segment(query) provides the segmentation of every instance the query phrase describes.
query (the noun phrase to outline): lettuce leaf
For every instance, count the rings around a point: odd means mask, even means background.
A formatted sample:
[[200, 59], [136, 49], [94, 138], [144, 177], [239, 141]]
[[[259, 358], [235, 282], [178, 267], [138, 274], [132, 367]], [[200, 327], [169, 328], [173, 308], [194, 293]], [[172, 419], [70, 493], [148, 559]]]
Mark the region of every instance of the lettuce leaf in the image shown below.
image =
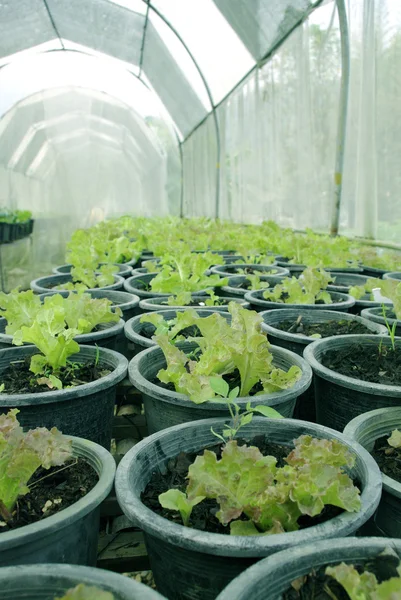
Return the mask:
[[35, 295], [32, 290], [20, 292], [18, 287], [7, 294], [0, 291], [0, 316], [4, 317], [7, 321], [6, 332], [7, 335], [12, 335], [24, 325], [29, 326], [33, 321], [41, 307], [41, 302], [39, 296]]

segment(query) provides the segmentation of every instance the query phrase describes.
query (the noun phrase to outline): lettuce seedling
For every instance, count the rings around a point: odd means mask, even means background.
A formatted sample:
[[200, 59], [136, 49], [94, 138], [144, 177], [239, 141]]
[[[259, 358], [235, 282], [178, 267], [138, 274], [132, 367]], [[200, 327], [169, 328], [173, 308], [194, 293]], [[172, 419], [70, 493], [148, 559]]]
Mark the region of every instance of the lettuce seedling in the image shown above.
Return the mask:
[[188, 252], [186, 253], [171, 255], [167, 255], [161, 259], [161, 263], [162, 267], [159, 273], [154, 277], [150, 283], [152, 290], [157, 293], [176, 294], [180, 292], [195, 292], [207, 288], [222, 286], [227, 284], [227, 279], [220, 278], [219, 275], [207, 275], [206, 272], [211, 265], [215, 263], [215, 256], [210, 253], [201, 254]]
[[223, 377], [238, 370], [240, 376], [239, 397], [247, 396], [259, 382], [264, 390], [257, 393], [269, 393], [293, 386], [301, 375], [300, 369], [294, 365], [287, 371], [274, 367], [270, 345], [265, 334], [261, 330], [262, 318], [255, 312], [244, 309], [238, 303], [230, 302], [228, 309], [232, 316], [231, 325], [218, 312], [206, 318], [188, 316], [185, 321], [185, 326], [196, 325], [200, 332], [200, 336], [187, 339], [196, 343], [201, 349], [196, 359], [191, 358], [178, 348], [172, 345], [167, 334], [154, 337], [165, 355], [167, 367], [159, 371], [157, 377], [164, 383], [173, 383], [177, 392], [185, 394], [195, 403], [201, 403], [217, 397], [211, 383], [211, 377]]
[[[342, 586], [351, 600], [396, 600], [401, 598], [401, 568], [399, 564], [396, 570], [398, 573], [398, 577], [392, 577], [379, 583], [374, 573], [372, 573], [366, 570], [361, 573], [351, 564], [342, 563], [333, 567], [329, 566], [325, 569], [325, 574], [331, 577]], [[395, 553], [390, 547], [378, 556], [393, 556]]]
[[32, 290], [20, 292], [18, 287], [7, 294], [0, 291], [0, 316], [4, 317], [7, 321], [6, 332], [7, 335], [12, 335], [24, 325], [29, 326], [33, 321], [41, 307], [41, 302], [39, 296], [35, 295]]
[[286, 278], [279, 284], [274, 287], [273, 290], [264, 292], [263, 297], [268, 300], [275, 302], [279, 302], [291, 304], [314, 304], [321, 302], [328, 304], [332, 303], [331, 295], [326, 290], [327, 286], [332, 280], [330, 274], [321, 269], [311, 268], [306, 268], [298, 279], [294, 277], [290, 278]]
[[91, 332], [100, 324], [114, 323], [119, 321], [122, 313], [118, 307], [113, 311], [111, 301], [105, 298], [101, 299], [93, 298], [88, 293], [70, 293], [68, 297], [64, 298], [58, 294], [44, 298], [43, 308], [49, 309], [56, 307], [60, 307], [64, 312], [64, 319], [67, 328], [80, 330], [82, 334]]
[[94, 586], [89, 586], [81, 583], [74, 588], [69, 590], [61, 597], [54, 598], [56, 600], [114, 600], [115, 596], [111, 593]]
[[175, 343], [186, 339], [184, 335], [179, 335], [180, 332], [188, 327], [193, 326], [195, 320], [199, 319], [199, 316], [194, 309], [188, 309], [184, 311], [176, 313], [176, 317], [167, 321], [163, 316], [155, 312], [142, 315], [140, 322], [143, 323], [151, 323], [155, 328], [154, 337], [162, 335], [167, 336], [168, 340]]
[[44, 428], [39, 428], [24, 432], [17, 419], [18, 409], [12, 409], [6, 414], [0, 415], [0, 509], [4, 508], [2, 512], [11, 513], [19, 496], [29, 493], [29, 480], [39, 467], [47, 469], [53, 466], [61, 466], [72, 457], [72, 445], [70, 440], [64, 436], [55, 428], [48, 430]]
[[215, 500], [220, 505], [216, 517], [224, 525], [230, 524], [230, 532], [234, 535], [251, 535], [270, 534], [297, 530], [300, 515], [318, 516], [326, 505], [332, 505], [354, 513], [360, 509], [360, 492], [343, 468], [353, 467], [355, 458], [345, 446], [336, 440], [316, 439], [304, 434], [294, 441], [294, 449], [286, 459], [287, 465], [279, 468], [275, 457], [262, 455], [258, 448], [245, 445], [239, 446], [236, 441], [231, 440], [224, 445], [220, 460], [211, 450], [206, 450], [189, 466], [187, 490], [178, 497], [175, 490], [169, 490], [158, 498], [164, 509], [180, 510], [178, 504], [186, 509], [186, 522], [189, 523], [190, 513], [193, 507], [202, 497]]

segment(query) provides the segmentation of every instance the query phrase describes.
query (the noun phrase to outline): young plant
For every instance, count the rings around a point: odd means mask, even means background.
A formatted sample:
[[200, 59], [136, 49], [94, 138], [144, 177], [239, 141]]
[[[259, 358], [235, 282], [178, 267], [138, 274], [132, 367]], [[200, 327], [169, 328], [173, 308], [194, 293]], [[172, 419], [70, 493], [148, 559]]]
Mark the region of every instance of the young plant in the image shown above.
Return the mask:
[[[379, 583], [375, 574], [366, 570], [361, 573], [351, 564], [342, 563], [333, 567], [326, 567], [325, 574], [331, 577], [341, 585], [351, 600], [396, 600], [401, 597], [401, 568], [399, 564], [396, 570], [398, 576], [392, 577]], [[394, 551], [390, 548], [383, 552], [380, 556], [386, 556], [386, 552], [389, 557], [394, 556]]]
[[55, 598], [55, 600], [114, 600], [115, 596], [111, 593], [94, 586], [89, 586], [81, 583], [72, 589], [68, 590], [62, 597]]
[[53, 466], [60, 466], [72, 458], [72, 445], [70, 440], [64, 436], [55, 428], [48, 430], [44, 428], [39, 428], [24, 432], [17, 419], [18, 409], [12, 409], [6, 414], [0, 415], [0, 513], [5, 521], [11, 520], [11, 514], [19, 497], [29, 493], [29, 480], [39, 467], [47, 469]]
[[188, 472], [188, 484], [185, 492], [169, 490], [159, 496], [159, 501], [165, 509], [180, 510], [175, 498], [179, 497], [180, 507], [185, 505], [187, 525], [194, 505], [207, 498], [215, 500], [219, 506], [216, 516], [222, 525], [230, 525], [230, 534], [235, 535], [267, 535], [300, 529], [297, 521], [303, 514], [312, 517], [320, 514], [326, 505], [332, 505], [351, 512], [359, 511], [361, 505], [360, 492], [344, 469], [353, 467], [355, 456], [340, 441], [314, 438], [309, 435], [303, 435], [294, 441], [294, 447], [285, 460], [288, 465], [278, 468], [276, 458], [272, 456], [263, 456], [257, 447], [244, 445], [239, 446], [235, 440], [228, 441], [223, 447], [220, 460], [213, 451], [207, 450], [190, 465]]
[[396, 330], [397, 326], [397, 322], [395, 319], [393, 324], [391, 327], [388, 321], [386, 312], [386, 308], [384, 304], [382, 304], [382, 313], [385, 323], [387, 329], [390, 337], [393, 352], [394, 351], [396, 350], [395, 343]]
[[114, 276], [118, 271], [118, 267], [114, 265], [109, 264], [98, 267], [96, 270], [82, 266], [73, 267], [71, 270], [72, 282], [68, 282], [60, 285], [55, 289], [77, 291], [84, 291], [88, 289], [100, 288], [108, 286], [114, 283]]
[[[255, 393], [271, 393], [292, 387], [301, 375], [300, 369], [293, 365], [287, 372], [273, 365], [273, 357], [267, 337], [261, 330], [262, 318], [255, 312], [242, 308], [239, 304], [231, 302], [227, 308], [232, 317], [230, 325], [218, 312], [206, 318], [197, 317], [192, 319], [191, 325], [196, 325], [200, 332], [200, 336], [187, 339], [199, 345], [199, 353], [195, 359], [188, 356], [181, 350], [172, 344], [166, 335], [156, 336], [155, 340], [160, 346], [166, 358], [167, 368], [159, 371], [157, 377], [164, 383], [173, 383], [177, 392], [185, 394], [195, 403], [202, 403], [214, 398], [216, 394], [209, 380], [216, 376], [222, 378], [227, 375], [238, 372], [240, 380], [239, 397], [250, 395], [256, 385], [260, 384], [261, 390]], [[189, 326], [188, 320], [185, 326]]]
[[39, 296], [35, 295], [32, 290], [20, 292], [18, 287], [7, 294], [0, 291], [0, 316], [7, 320], [6, 335], [12, 335], [23, 326], [27, 326], [31, 325], [41, 307], [41, 302]]
[[143, 323], [150, 323], [155, 327], [155, 331], [153, 337], [162, 336], [166, 336], [170, 342], [175, 342], [184, 341], [186, 337], [178, 334], [183, 330], [189, 327], [193, 326], [195, 320], [199, 319], [199, 316], [194, 309], [188, 309], [184, 311], [176, 313], [176, 317], [167, 321], [163, 316], [155, 312], [142, 315], [140, 322]]
[[330, 274], [320, 269], [310, 268], [306, 268], [298, 279], [294, 277], [285, 279], [274, 287], [272, 291], [265, 291], [262, 296], [269, 301], [291, 304], [314, 304], [321, 302], [328, 304], [332, 303], [331, 295], [326, 290], [327, 286], [332, 280]]
[[[179, 292], [176, 296], [172, 296], [167, 299], [167, 305], [172, 306], [186, 306], [190, 304], [192, 300], [192, 296], [191, 292]], [[222, 305], [222, 299], [215, 294], [213, 290], [206, 290], [204, 304], [206, 307], [211, 306], [218, 306]]]

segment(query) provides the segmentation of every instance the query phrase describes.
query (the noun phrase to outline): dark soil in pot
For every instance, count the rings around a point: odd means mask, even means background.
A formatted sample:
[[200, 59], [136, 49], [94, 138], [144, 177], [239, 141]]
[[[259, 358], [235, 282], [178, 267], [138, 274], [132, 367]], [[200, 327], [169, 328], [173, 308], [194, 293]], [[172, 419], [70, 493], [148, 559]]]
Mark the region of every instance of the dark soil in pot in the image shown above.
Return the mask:
[[384, 347], [381, 352], [379, 342], [371, 347], [356, 345], [339, 349], [327, 351], [322, 357], [321, 361], [324, 366], [343, 375], [353, 378], [360, 379], [367, 382], [389, 385], [401, 385], [401, 351], [397, 349], [393, 352], [391, 348]]
[[[185, 493], [187, 481], [188, 468], [198, 456], [203, 454], [203, 449], [198, 452], [182, 453], [167, 462], [167, 469], [165, 473], [153, 472], [151, 478], [141, 496], [142, 502], [155, 513], [171, 521], [182, 525], [182, 521], [178, 512], [165, 509], [159, 503], [158, 496], [171, 488], [176, 488]], [[214, 515], [218, 509], [218, 504], [215, 500], [207, 499], [193, 507], [189, 524], [191, 528], [212, 533], [217, 533], [230, 535], [230, 526], [223, 526]], [[237, 440], [239, 445], [247, 444], [251, 446], [256, 446], [264, 456], [274, 456], [277, 460], [277, 467], [282, 467], [286, 465], [285, 459], [291, 450], [290, 446], [273, 443], [268, 440], [267, 436], [259, 435], [247, 442], [243, 440]], [[326, 506], [320, 515], [313, 517], [303, 515], [298, 521], [300, 530], [326, 521], [340, 514], [343, 510], [333, 506]], [[222, 443], [206, 447], [215, 453], [219, 460], [221, 457]]]
[[310, 336], [318, 334], [323, 338], [335, 335], [354, 334], [370, 334], [372, 331], [359, 322], [347, 320], [341, 321], [329, 321], [317, 323], [302, 323], [302, 317], [300, 317], [295, 320], [289, 320], [280, 322], [274, 325], [276, 328], [289, 333], [298, 334], [302, 334], [306, 336]]
[[[30, 370], [30, 357], [27, 357], [23, 360], [11, 362], [8, 368], [1, 374], [1, 382], [5, 387], [5, 391], [9, 394], [48, 392], [52, 391], [45, 381], [41, 382], [41, 378], [36, 378]], [[103, 368], [101, 364], [96, 365], [95, 363], [88, 362], [83, 364], [75, 363], [71, 363], [66, 366], [61, 368], [58, 377], [63, 382], [63, 388], [70, 386], [76, 386], [94, 381], [112, 372], [108, 369]]]
[[379, 466], [382, 473], [401, 483], [401, 448], [393, 448], [386, 442], [390, 436], [386, 435], [375, 440], [374, 449], [370, 452]]
[[30, 492], [24, 496], [20, 497], [10, 520], [4, 514], [0, 515], [2, 519], [7, 520], [7, 524], [0, 527], [0, 534], [33, 523], [40, 521], [70, 506], [82, 498], [95, 486], [99, 479], [94, 469], [83, 458], [77, 458], [62, 466], [53, 467], [47, 470], [42, 468], [37, 470], [29, 482]]
[[[303, 583], [299, 591], [292, 587], [282, 594], [282, 600], [334, 600], [349, 600], [349, 596], [342, 585], [337, 582], [333, 577], [325, 574], [325, 571], [328, 566], [332, 567], [338, 565], [338, 562], [325, 565], [311, 572], [303, 578]], [[352, 563], [355, 569], [361, 574], [366, 571], [374, 574], [378, 582], [380, 583], [394, 577], [398, 578], [397, 566], [401, 563], [397, 556], [389, 555], [383, 556], [379, 555], [366, 561], [361, 561]]]

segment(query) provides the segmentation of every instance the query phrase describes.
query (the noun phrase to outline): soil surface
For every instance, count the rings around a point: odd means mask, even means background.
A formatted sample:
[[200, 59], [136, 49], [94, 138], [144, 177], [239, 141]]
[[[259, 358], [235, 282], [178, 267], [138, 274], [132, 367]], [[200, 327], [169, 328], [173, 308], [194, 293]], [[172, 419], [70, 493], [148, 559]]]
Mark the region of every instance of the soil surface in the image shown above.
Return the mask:
[[380, 470], [385, 474], [400, 483], [401, 483], [401, 448], [393, 448], [386, 442], [390, 436], [384, 436], [376, 439], [373, 450], [371, 453], [379, 466]]
[[372, 340], [372, 345], [367, 347], [357, 344], [353, 344], [346, 348], [331, 350], [325, 353], [321, 360], [322, 364], [326, 367], [347, 376], [369, 382], [390, 385], [401, 385], [401, 350], [397, 349], [394, 351], [390, 348], [383, 346], [380, 351], [380, 341], [374, 342]]
[[[282, 596], [283, 600], [349, 600], [349, 595], [337, 581], [331, 577], [325, 574], [326, 566], [334, 566], [339, 563], [334, 563], [322, 567], [299, 579], [294, 582], [295, 586], [288, 589]], [[394, 556], [380, 556], [380, 555], [363, 563], [353, 563], [354, 568], [360, 573], [368, 571], [375, 575], [379, 583], [387, 580], [393, 577], [398, 577], [397, 568], [399, 561], [398, 557]]]
[[335, 335], [354, 334], [364, 334], [373, 333], [364, 325], [357, 321], [344, 320], [340, 321], [335, 320], [318, 323], [307, 323], [302, 321], [302, 316], [300, 315], [296, 320], [288, 320], [272, 325], [276, 328], [280, 330], [295, 334], [301, 334], [307, 336], [311, 336], [318, 333], [323, 338]]
[[[86, 495], [98, 483], [98, 476], [94, 469], [84, 460], [79, 458], [71, 461], [63, 466], [53, 467], [48, 470], [41, 468], [37, 470], [29, 482], [30, 492], [19, 499], [12, 515], [12, 520], [8, 520], [6, 525], [0, 523], [0, 538], [3, 532], [37, 522], [62, 510], [73, 504]], [[0, 515], [0, 521], [4, 524], [4, 515]]]
[[[168, 461], [166, 473], [154, 472], [141, 497], [142, 502], [155, 513], [175, 523], [182, 524], [181, 516], [178, 512], [165, 509], [159, 503], [158, 496], [171, 488], [175, 488], [185, 492], [187, 484], [186, 478], [189, 466], [193, 463], [196, 457], [203, 454], [203, 449], [196, 453], [182, 453]], [[218, 505], [216, 501], [211, 499], [206, 499], [195, 506], [192, 511], [189, 524], [192, 528], [213, 533], [230, 534], [230, 526], [223, 526], [218, 520], [215, 515], [218, 510]], [[264, 456], [271, 455], [277, 457], [277, 466], [282, 467], [286, 465], [284, 458], [288, 456], [292, 447], [270, 443], [265, 435], [260, 435], [247, 442], [250, 445], [257, 446]], [[340, 514], [342, 510], [333, 506], [328, 506], [316, 517], [302, 516], [298, 521], [301, 529], [312, 526], [330, 519]], [[221, 457], [222, 444], [217, 444], [206, 448], [216, 453], [217, 458]], [[238, 445], [245, 444], [245, 440], [238, 440]]]
[[[4, 393], [10, 394], [39, 393], [53, 391], [49, 386], [46, 381], [41, 381], [47, 377], [34, 375], [29, 369], [31, 357], [27, 357], [19, 361], [12, 362], [6, 370], [1, 375], [0, 382], [4, 384]], [[105, 368], [100, 364], [96, 365], [90, 362], [82, 364], [72, 362], [61, 368], [58, 377], [63, 382], [63, 387], [80, 385], [94, 381], [112, 372]]]

